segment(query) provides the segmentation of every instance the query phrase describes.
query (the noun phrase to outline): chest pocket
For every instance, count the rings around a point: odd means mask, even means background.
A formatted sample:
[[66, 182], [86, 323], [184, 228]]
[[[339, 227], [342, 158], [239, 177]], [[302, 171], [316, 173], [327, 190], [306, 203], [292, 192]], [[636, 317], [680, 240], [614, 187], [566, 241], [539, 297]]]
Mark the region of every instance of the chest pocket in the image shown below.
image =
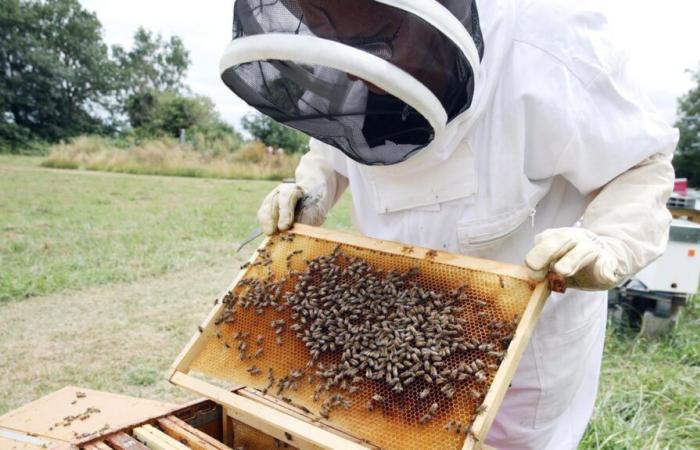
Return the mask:
[[423, 153], [419, 152], [416, 156], [399, 165], [383, 167], [367, 166], [361, 167], [361, 174], [369, 187], [376, 213], [381, 215], [410, 210], [440, 211], [440, 204], [456, 201], [464, 203], [473, 203], [478, 185], [474, 154], [468, 143], [461, 142], [447, 160], [434, 163], [428, 150]]
[[492, 255], [493, 251], [499, 247], [524, 226], [531, 226], [535, 216], [536, 208], [526, 204], [506, 212], [476, 219], [465, 219], [458, 222], [457, 227], [457, 239], [462, 253], [477, 256], [487, 256]]

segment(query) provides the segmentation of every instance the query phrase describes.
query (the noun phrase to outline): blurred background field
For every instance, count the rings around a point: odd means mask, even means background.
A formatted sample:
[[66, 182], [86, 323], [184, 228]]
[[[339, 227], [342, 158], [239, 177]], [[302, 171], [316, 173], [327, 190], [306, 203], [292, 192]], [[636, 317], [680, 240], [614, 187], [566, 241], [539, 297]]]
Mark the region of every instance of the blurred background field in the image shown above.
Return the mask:
[[[167, 369], [212, 305], [213, 299], [229, 285], [243, 259], [256, 247], [254, 243], [235, 256], [236, 245], [254, 228], [256, 207], [275, 182], [185, 178], [58, 170], [41, 167], [42, 158], [0, 156], [0, 267], [0, 414], [69, 384], [163, 400], [185, 400], [189, 394], [165, 382]], [[659, 341], [646, 341], [612, 323], [609, 329], [600, 392], [595, 413], [581, 449], [689, 449], [700, 448], [700, 311], [696, 302], [686, 309], [675, 332]], [[351, 230], [350, 197], [344, 196], [325, 226]]]

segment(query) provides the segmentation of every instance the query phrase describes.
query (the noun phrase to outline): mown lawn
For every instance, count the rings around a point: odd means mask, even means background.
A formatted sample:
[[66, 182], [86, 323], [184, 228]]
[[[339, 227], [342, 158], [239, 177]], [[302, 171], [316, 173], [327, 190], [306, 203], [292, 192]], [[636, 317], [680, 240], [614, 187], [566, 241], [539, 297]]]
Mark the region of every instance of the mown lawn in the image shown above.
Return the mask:
[[[64, 289], [77, 289], [111, 282], [136, 280], [145, 277], [162, 275], [169, 272], [209, 265], [232, 257], [239, 242], [256, 226], [255, 214], [262, 199], [277, 183], [264, 181], [234, 181], [148, 176], [137, 176], [40, 169], [33, 158], [12, 158], [6, 156], [0, 159], [0, 278], [0, 302], [50, 293]], [[329, 226], [349, 228], [349, 199], [345, 197], [330, 219]]]
[[[38, 168], [39, 159], [0, 156], [0, 330], [0, 414], [68, 384], [178, 402], [188, 395], [164, 381], [166, 370], [210, 307], [212, 299], [231, 281], [243, 256], [234, 256], [236, 245], [255, 225], [255, 212], [264, 195], [274, 186], [274, 182], [210, 180], [59, 171]], [[580, 448], [585, 449], [700, 449], [700, 310], [697, 303], [686, 310], [675, 333], [659, 341], [644, 341], [614, 325], [609, 328], [600, 393], [594, 417]], [[350, 229], [350, 201], [346, 196], [333, 213], [327, 227]], [[253, 246], [242, 253], [249, 255]]]

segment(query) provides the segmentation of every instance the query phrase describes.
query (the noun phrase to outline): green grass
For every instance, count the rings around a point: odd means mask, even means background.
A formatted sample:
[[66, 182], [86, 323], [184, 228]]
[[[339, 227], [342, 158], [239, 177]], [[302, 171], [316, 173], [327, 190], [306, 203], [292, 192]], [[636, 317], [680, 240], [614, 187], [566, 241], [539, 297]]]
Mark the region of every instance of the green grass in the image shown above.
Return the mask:
[[[167, 177], [134, 176], [45, 170], [33, 167], [34, 159], [3, 157], [0, 161], [0, 262], [0, 302], [50, 293], [64, 289], [78, 289], [111, 282], [130, 281], [190, 268], [211, 265], [233, 256], [238, 243], [256, 226], [255, 214], [262, 199], [277, 183], [260, 181], [232, 181]], [[346, 197], [329, 221], [329, 226], [350, 227], [348, 216], [349, 203]]]
[[601, 385], [594, 416], [581, 445], [583, 449], [631, 450], [638, 449], [700, 449], [700, 307], [696, 301], [684, 311], [679, 324], [672, 334], [658, 341], [643, 339], [618, 326], [611, 326], [606, 344]]
[[212, 300], [228, 286], [242, 261], [241, 257], [223, 260], [214, 266], [176, 272], [160, 277], [151, 277], [134, 282], [109, 284], [76, 291], [67, 291], [0, 304], [0, 416], [8, 411], [69, 385], [171, 402], [183, 402], [192, 398], [190, 393], [167, 383], [167, 369], [212, 307]]
[[0, 165], [4, 165], [14, 167], [39, 167], [46, 158], [42, 156], [34, 156], [16, 155], [6, 154], [0, 153]]

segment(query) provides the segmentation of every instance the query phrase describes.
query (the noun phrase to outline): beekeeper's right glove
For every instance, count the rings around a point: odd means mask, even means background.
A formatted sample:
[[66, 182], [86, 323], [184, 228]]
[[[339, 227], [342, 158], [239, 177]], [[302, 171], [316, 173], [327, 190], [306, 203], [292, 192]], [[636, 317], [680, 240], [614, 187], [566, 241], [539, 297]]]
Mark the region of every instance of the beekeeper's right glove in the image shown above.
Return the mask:
[[310, 151], [303, 156], [295, 172], [296, 178], [294, 182], [282, 183], [266, 196], [258, 212], [257, 217], [262, 230], [265, 234], [269, 235], [289, 229], [295, 222], [295, 211], [297, 203], [305, 196], [304, 207], [299, 213], [298, 222], [315, 226], [321, 225], [325, 220], [328, 212], [340, 197], [348, 185], [348, 180], [333, 169], [327, 156], [331, 148], [313, 139], [310, 144]]
[[637, 273], [663, 253], [667, 244], [671, 215], [665, 205], [673, 189], [674, 171], [671, 161], [672, 152], [656, 154], [620, 175], [604, 187], [590, 203], [583, 216], [580, 228], [562, 228], [547, 230], [536, 237], [536, 245], [526, 256], [526, 264], [531, 270], [531, 277], [536, 280], [542, 280], [550, 270], [568, 279], [569, 287], [587, 290], [609, 290]]

